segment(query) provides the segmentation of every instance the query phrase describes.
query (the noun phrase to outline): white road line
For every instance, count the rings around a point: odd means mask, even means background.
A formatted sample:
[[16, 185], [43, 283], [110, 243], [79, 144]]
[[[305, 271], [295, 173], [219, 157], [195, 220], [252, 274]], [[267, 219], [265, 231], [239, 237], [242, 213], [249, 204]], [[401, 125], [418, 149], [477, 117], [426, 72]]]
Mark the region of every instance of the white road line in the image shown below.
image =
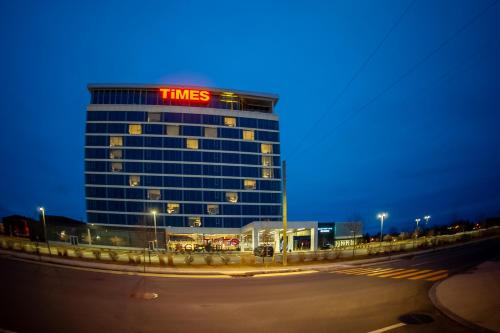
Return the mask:
[[369, 333], [379, 333], [384, 332], [398, 328], [407, 325], [404, 323], [398, 323], [396, 324], [382, 328], [375, 330], [367, 332]]

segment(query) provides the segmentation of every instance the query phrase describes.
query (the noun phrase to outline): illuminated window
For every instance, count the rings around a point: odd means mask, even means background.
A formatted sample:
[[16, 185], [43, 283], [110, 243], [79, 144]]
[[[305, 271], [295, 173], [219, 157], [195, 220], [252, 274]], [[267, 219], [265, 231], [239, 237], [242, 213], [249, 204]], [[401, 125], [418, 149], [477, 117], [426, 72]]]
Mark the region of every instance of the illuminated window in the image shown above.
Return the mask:
[[215, 215], [219, 214], [219, 205], [215, 204], [208, 204], [207, 207], [207, 213], [210, 215]]
[[178, 203], [167, 203], [167, 207], [166, 210], [168, 214], [178, 214], [180, 211], [180, 204]]
[[148, 199], [153, 200], [160, 200], [161, 196], [161, 193], [159, 189], [148, 189], [147, 194]]
[[262, 165], [265, 166], [272, 166], [273, 162], [272, 157], [270, 156], [262, 156]]
[[122, 171], [123, 167], [122, 163], [120, 162], [114, 162], [112, 163], [111, 164], [111, 171], [114, 172], [118, 172]]
[[140, 184], [140, 176], [135, 175], [131, 175], [130, 177], [129, 175], [129, 185], [132, 186], [139, 186]]
[[236, 118], [232, 117], [224, 117], [224, 125], [227, 126], [232, 127], [236, 127]]
[[261, 153], [266, 154], [271, 154], [272, 152], [272, 145], [270, 144], [261, 144]]
[[243, 139], [246, 140], [254, 140], [254, 131], [252, 130], [243, 130]]
[[235, 192], [226, 192], [226, 201], [233, 203], [239, 202], [238, 201], [238, 194]]
[[123, 146], [123, 137], [119, 136], [111, 136], [110, 139], [110, 146], [114, 147], [115, 146]]
[[135, 135], [139, 135], [142, 134], [142, 126], [139, 124], [129, 124], [129, 134]]
[[186, 147], [190, 149], [198, 149], [199, 147], [198, 139], [186, 139]]
[[161, 122], [161, 113], [157, 112], [148, 112], [148, 122]]
[[180, 128], [179, 125], [167, 125], [166, 130], [166, 134], [169, 135], [174, 136], [178, 136], [180, 132]]
[[263, 168], [262, 171], [262, 178], [272, 178], [273, 176], [273, 169], [271, 168]]
[[201, 225], [201, 217], [188, 217], [188, 221], [189, 227], [200, 227]]
[[122, 150], [116, 149], [112, 149], [114, 150], [110, 150], [109, 158], [112, 159], [121, 159], [123, 155], [122, 152]]
[[250, 179], [245, 179], [244, 182], [244, 189], [256, 189], [256, 180]]
[[204, 137], [212, 137], [216, 138], [217, 136], [217, 128], [211, 127], [205, 127]]

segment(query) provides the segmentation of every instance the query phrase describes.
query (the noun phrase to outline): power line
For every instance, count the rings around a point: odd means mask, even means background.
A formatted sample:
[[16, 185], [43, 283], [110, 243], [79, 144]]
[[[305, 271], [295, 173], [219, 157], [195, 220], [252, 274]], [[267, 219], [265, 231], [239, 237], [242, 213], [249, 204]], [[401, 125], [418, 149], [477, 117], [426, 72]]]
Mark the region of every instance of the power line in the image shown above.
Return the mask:
[[355, 116], [370, 106], [401, 82], [407, 77], [414, 73], [419, 67], [426, 63], [429, 59], [440, 51], [464, 31], [484, 15], [493, 7], [498, 4], [499, 0], [495, 0], [465, 23], [450, 36], [411, 67], [369, 101], [357, 109], [346, 115], [336, 126], [332, 127], [326, 135], [323, 135], [319, 141], [323, 141], [327, 135], [334, 132], [352, 117]]
[[339, 92], [335, 97], [330, 107], [324, 112], [320, 116], [312, 126], [308, 130], [299, 142], [295, 150], [291, 157], [300, 149], [303, 142], [305, 138], [309, 137], [314, 128], [322, 122], [331, 109], [337, 104], [340, 99], [350, 87], [354, 81], [358, 78], [361, 73], [365, 68], [391, 34], [399, 25], [404, 17], [408, 12], [411, 7], [412, 7], [416, 0], [412, 0], [406, 7], [392, 26], [387, 32], [377, 45], [363, 62], [350, 79], [347, 83]]

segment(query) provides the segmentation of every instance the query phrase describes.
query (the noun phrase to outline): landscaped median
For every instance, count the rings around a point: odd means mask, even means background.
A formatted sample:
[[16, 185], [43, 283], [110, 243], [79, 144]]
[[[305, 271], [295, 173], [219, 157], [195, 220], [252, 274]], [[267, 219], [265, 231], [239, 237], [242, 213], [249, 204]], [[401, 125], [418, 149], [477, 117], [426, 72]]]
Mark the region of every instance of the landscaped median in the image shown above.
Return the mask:
[[50, 242], [50, 254], [46, 243], [32, 242], [27, 239], [4, 236], [0, 236], [1, 253], [10, 255], [23, 260], [33, 260], [56, 264], [99, 269], [132, 272], [143, 272], [171, 274], [191, 274], [244, 276], [267, 273], [292, 272], [306, 271], [343, 263], [349, 260], [355, 260], [359, 263], [369, 261], [384, 260], [413, 251], [432, 251], [438, 248], [447, 247], [500, 234], [500, 227], [485, 229], [451, 235], [434, 236], [408, 241], [360, 244], [354, 248], [334, 248], [330, 250], [299, 252], [288, 253], [288, 267], [284, 268], [282, 264], [282, 254], [278, 253], [271, 257], [265, 258], [257, 257], [248, 252], [222, 252], [200, 253], [192, 252], [176, 253], [143, 249], [89, 246], [85, 245], [75, 246], [60, 242]]

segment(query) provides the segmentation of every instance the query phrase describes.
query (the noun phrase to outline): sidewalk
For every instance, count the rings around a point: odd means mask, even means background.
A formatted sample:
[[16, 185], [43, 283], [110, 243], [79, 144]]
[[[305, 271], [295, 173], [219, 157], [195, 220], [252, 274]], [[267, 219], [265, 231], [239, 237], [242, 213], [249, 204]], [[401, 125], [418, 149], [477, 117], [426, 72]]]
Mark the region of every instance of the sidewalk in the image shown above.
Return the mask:
[[482, 332], [500, 332], [500, 257], [495, 261], [488, 261], [467, 272], [453, 276], [434, 286], [430, 292], [430, 296], [437, 308], [453, 319], [474, 330]]

